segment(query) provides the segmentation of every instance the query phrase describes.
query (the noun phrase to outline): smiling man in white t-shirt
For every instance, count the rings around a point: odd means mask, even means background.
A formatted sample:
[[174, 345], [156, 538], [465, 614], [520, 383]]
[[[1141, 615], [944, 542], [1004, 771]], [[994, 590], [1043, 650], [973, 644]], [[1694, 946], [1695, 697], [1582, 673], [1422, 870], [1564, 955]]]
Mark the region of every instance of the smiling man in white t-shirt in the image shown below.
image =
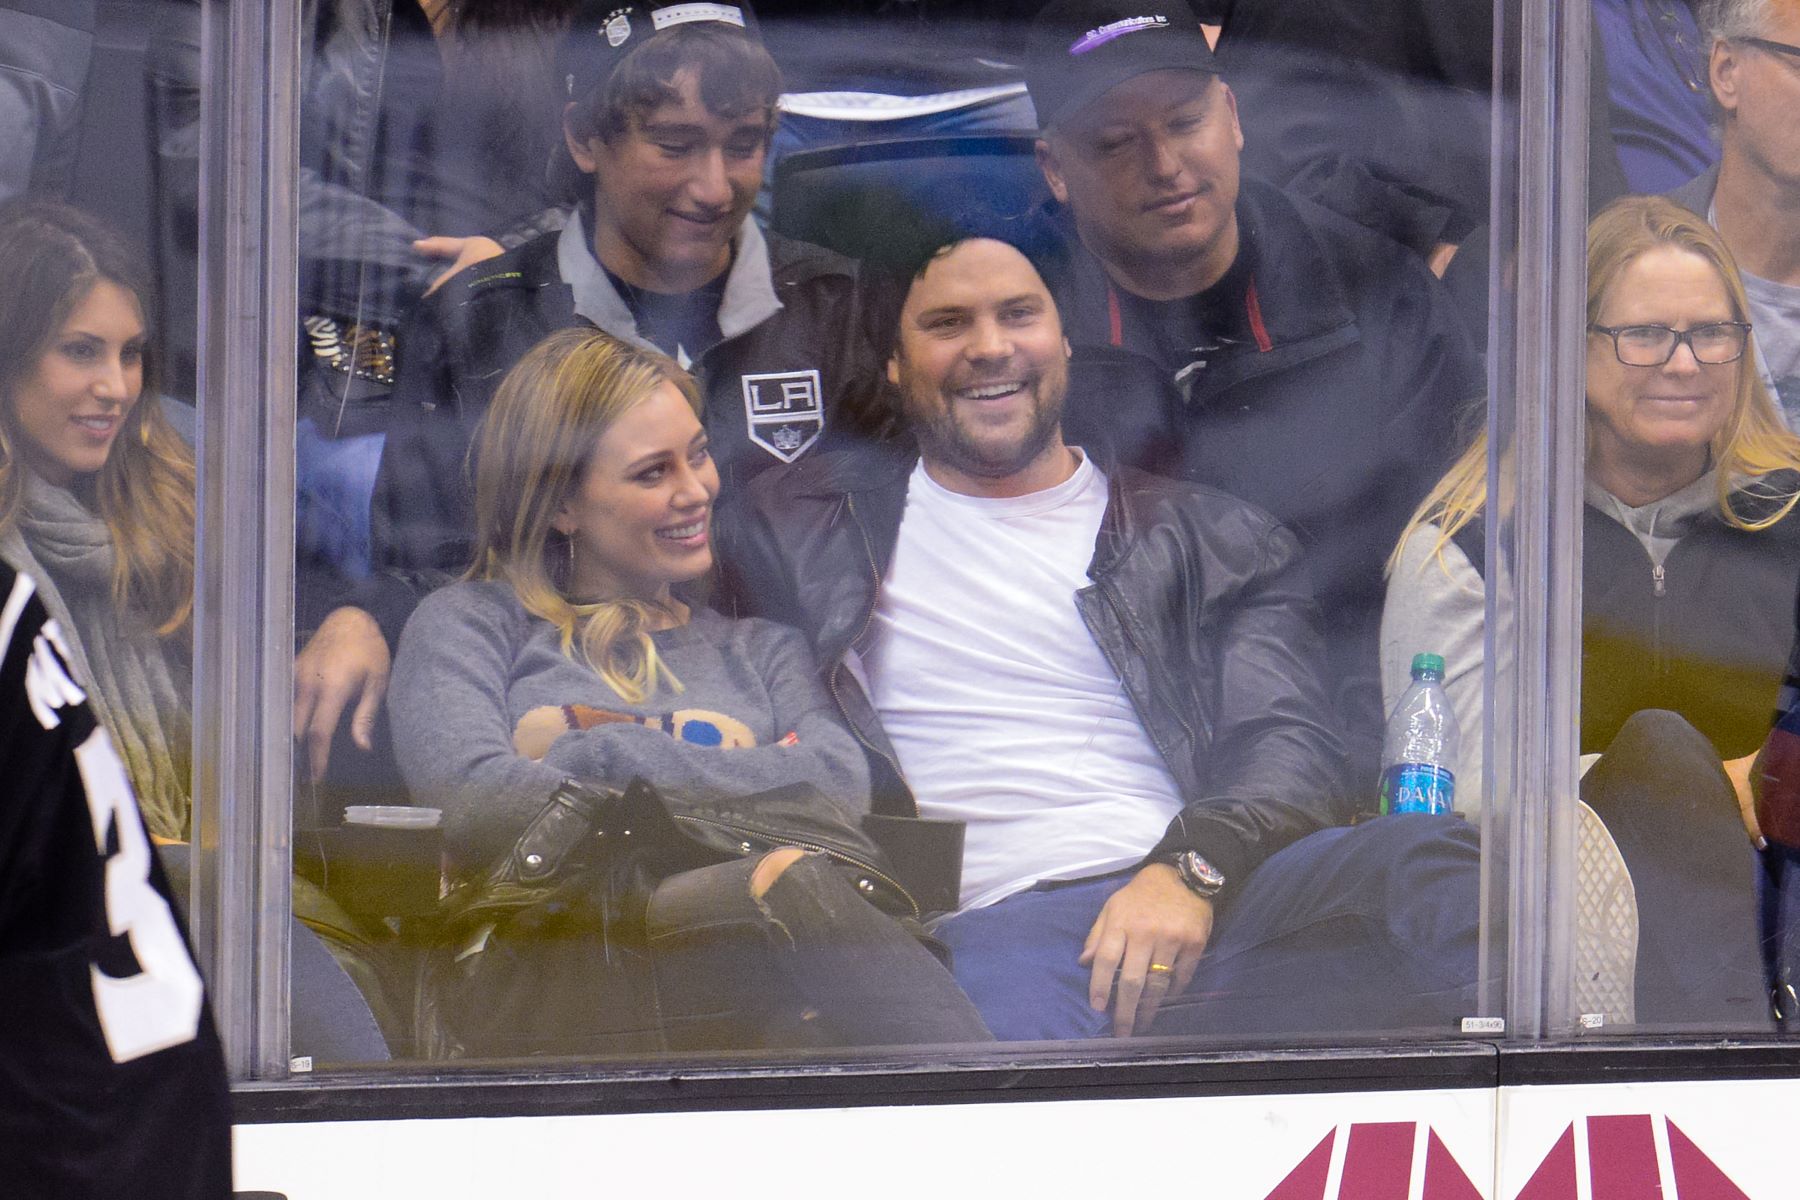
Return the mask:
[[[811, 635], [843, 714], [872, 754], [876, 812], [962, 823], [965, 833], [958, 904], [932, 928], [954, 951], [956, 975], [998, 1037], [1030, 1040], [1157, 1032], [1417, 1025], [1472, 1011], [1476, 837], [1459, 821], [1400, 818], [1330, 829], [1342, 804], [1342, 753], [1321, 679], [1322, 648], [1297, 541], [1269, 516], [1217, 491], [1108, 467], [1061, 437], [1070, 355], [1055, 304], [1032, 257], [1042, 244], [1001, 235], [936, 234], [868, 271], [872, 320], [886, 324], [886, 377], [918, 453], [900, 445], [820, 456], [758, 482], [732, 566], [741, 605], [798, 624]], [[1397, 896], [1415, 897], [1435, 921], [1424, 929]]]

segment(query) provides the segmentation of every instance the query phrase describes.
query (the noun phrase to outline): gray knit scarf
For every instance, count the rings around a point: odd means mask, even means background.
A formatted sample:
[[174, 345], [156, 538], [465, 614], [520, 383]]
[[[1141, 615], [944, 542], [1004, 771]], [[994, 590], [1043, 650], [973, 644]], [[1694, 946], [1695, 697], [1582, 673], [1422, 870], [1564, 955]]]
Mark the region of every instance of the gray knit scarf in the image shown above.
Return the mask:
[[157, 837], [187, 840], [191, 803], [191, 668], [187, 648], [158, 637], [149, 620], [140, 614], [117, 612], [110, 595], [114, 553], [109, 530], [99, 516], [70, 491], [47, 483], [26, 471], [24, 503], [16, 525], [0, 536], [0, 549], [33, 576], [48, 610], [60, 625], [88, 697], [123, 759], [148, 828]]

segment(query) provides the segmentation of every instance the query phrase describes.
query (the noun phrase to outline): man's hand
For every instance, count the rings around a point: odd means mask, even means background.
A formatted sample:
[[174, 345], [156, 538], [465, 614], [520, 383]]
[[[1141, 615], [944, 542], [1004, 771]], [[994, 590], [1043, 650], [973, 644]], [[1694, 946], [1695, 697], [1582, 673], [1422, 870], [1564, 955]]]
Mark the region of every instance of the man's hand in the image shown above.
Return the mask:
[[1439, 279], [1443, 278], [1449, 265], [1459, 249], [1459, 243], [1436, 243], [1427, 257], [1427, 266]]
[[[1143, 868], [1108, 900], [1088, 936], [1079, 963], [1091, 967], [1090, 1004], [1096, 1011], [1105, 1011], [1111, 999], [1115, 1036], [1126, 1037], [1149, 1027], [1164, 997], [1185, 990], [1191, 980], [1210, 936], [1213, 922], [1213, 904], [1190, 891], [1172, 865], [1152, 864]], [[1150, 970], [1152, 963], [1169, 970]]]
[[1760, 751], [1736, 759], [1723, 761], [1722, 765], [1732, 785], [1740, 810], [1741, 818], [1754, 844], [1761, 848], [1766, 845], [1756, 818], [1753, 782], [1756, 778], [1754, 767]]
[[571, 729], [563, 708], [559, 706], [547, 705], [535, 708], [526, 713], [516, 725], [513, 738], [514, 750], [520, 756], [537, 762], [543, 759], [555, 741]]
[[440, 289], [455, 274], [476, 263], [498, 256], [504, 252], [502, 246], [492, 239], [482, 236], [463, 237], [433, 236], [412, 242], [412, 249], [424, 257], [451, 260], [450, 265], [433, 279], [424, 294], [428, 296]]
[[372, 750], [374, 722], [386, 690], [391, 664], [390, 651], [376, 621], [366, 612], [356, 607], [342, 607], [331, 612], [295, 660], [294, 737], [305, 739], [313, 780], [322, 778], [329, 761], [331, 743], [345, 708], [355, 700], [350, 732], [357, 746], [365, 751]]

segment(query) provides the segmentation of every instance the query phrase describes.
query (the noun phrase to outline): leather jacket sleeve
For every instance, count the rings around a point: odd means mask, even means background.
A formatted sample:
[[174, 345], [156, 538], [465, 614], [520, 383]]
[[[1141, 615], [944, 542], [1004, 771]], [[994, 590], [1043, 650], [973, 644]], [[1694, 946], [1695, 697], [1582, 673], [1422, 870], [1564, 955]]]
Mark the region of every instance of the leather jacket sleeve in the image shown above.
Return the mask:
[[719, 611], [738, 618], [755, 616], [805, 628], [791, 580], [768, 519], [753, 498], [759, 487], [754, 483], [733, 493], [722, 492], [716, 503], [714, 518], [715, 540], [718, 550], [711, 602]]
[[[1185, 762], [1164, 746], [1188, 802], [1147, 857], [1153, 860], [1190, 848], [1198, 851], [1227, 876], [1226, 896], [1263, 860], [1298, 838], [1329, 825], [1345, 784], [1343, 750], [1325, 685], [1324, 650], [1314, 601], [1299, 545], [1286, 529], [1247, 505], [1208, 521], [1205, 542], [1190, 547], [1196, 571], [1164, 575], [1182, 596], [1163, 616], [1181, 614], [1180, 628], [1164, 625], [1145, 664], [1150, 675], [1162, 674], [1163, 711], [1145, 720], [1158, 743], [1185, 742]], [[1151, 564], [1162, 573], [1172, 564]]]
[[0, 201], [32, 191], [61, 195], [71, 182], [79, 139], [86, 78], [92, 53], [96, 12], [93, 0], [82, 0], [47, 10], [33, 4], [0, 3], [0, 148]]

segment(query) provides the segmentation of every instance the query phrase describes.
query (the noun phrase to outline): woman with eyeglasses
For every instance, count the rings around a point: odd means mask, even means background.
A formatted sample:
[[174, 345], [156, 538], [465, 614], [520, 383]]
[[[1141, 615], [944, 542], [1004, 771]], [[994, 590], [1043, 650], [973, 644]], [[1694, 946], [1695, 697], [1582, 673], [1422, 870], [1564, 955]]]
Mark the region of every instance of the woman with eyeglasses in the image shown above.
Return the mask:
[[[1580, 751], [1604, 757], [1583, 776], [1582, 795], [1611, 830], [1635, 884], [1639, 922], [1636, 1009], [1639, 1022], [1764, 1023], [1768, 1008], [1757, 930], [1755, 863], [1744, 836], [1759, 841], [1750, 803], [1750, 765], [1767, 732], [1793, 637], [1800, 564], [1800, 440], [1786, 430], [1755, 369], [1747, 302], [1735, 264], [1718, 234], [1692, 213], [1660, 198], [1631, 196], [1596, 216], [1588, 236], [1586, 503], [1584, 507]], [[1446, 657], [1446, 691], [1466, 732], [1456, 796], [1480, 804], [1487, 438], [1480, 436], [1421, 505], [1393, 557], [1381, 642], [1384, 694], [1391, 707], [1407, 686], [1412, 654], [1430, 651]]]

